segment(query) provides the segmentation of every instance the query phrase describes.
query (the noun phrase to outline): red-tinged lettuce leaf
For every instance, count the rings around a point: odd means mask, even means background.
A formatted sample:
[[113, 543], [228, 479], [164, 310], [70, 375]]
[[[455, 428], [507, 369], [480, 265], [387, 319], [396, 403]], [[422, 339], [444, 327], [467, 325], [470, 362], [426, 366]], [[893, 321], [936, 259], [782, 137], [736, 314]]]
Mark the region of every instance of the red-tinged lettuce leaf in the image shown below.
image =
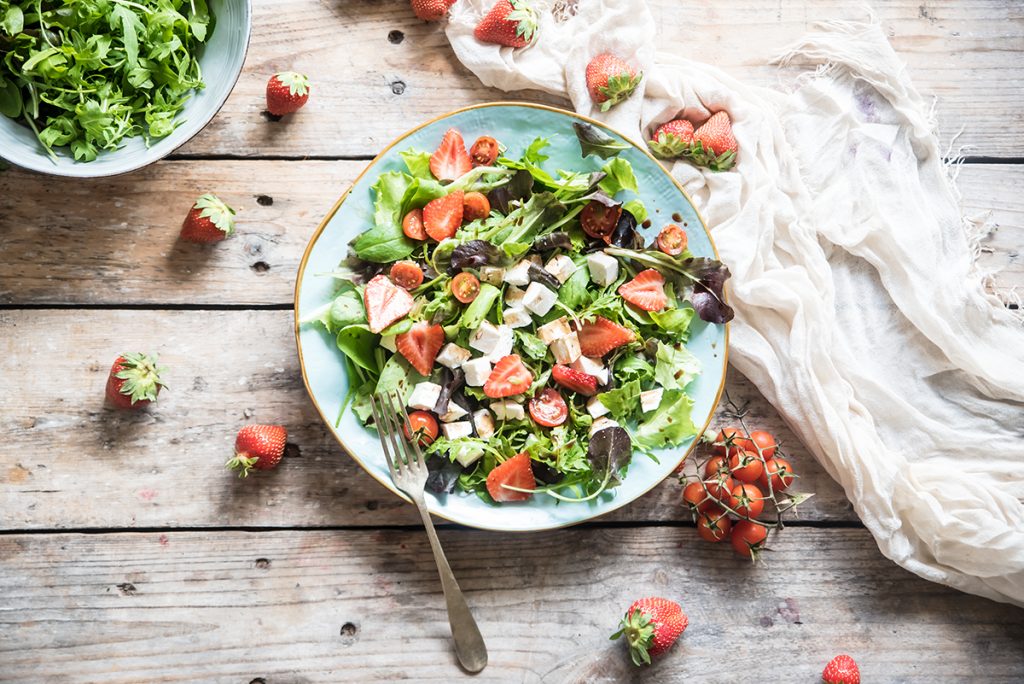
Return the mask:
[[489, 241], [476, 239], [459, 245], [452, 251], [450, 273], [456, 273], [467, 268], [478, 268], [484, 265], [499, 263], [500, 255], [498, 248]]
[[624, 428], [617, 426], [610, 426], [596, 432], [591, 439], [588, 447], [587, 458], [591, 465], [595, 480], [607, 481], [606, 488], [614, 487], [621, 482], [620, 471], [629, 465], [632, 455], [632, 445], [629, 435]]
[[626, 143], [617, 141], [599, 130], [591, 124], [580, 122], [574, 122], [573, 126], [580, 144], [582, 156], [595, 155], [605, 159], [615, 156], [629, 147]]

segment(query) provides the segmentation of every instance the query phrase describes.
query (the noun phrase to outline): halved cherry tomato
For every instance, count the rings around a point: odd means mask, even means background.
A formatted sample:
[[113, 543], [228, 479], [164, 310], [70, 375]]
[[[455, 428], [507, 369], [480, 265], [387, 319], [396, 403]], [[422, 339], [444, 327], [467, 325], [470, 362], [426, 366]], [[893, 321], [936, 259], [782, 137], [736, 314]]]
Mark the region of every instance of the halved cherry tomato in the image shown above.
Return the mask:
[[[414, 434], [419, 435], [419, 444], [422, 446], [428, 446], [437, 438], [439, 430], [437, 421], [431, 413], [421, 410], [408, 413], [408, 424], [403, 425], [403, 431], [407, 440], [412, 440]], [[412, 435], [410, 432], [410, 424], [412, 428]]]
[[564, 423], [568, 415], [568, 406], [557, 390], [550, 388], [546, 388], [529, 401], [528, 407], [531, 417], [539, 424], [546, 427], [555, 427]]
[[397, 285], [407, 290], [412, 290], [422, 284], [424, 279], [424, 273], [415, 262], [409, 261], [398, 261], [390, 268], [390, 279]]
[[470, 222], [477, 219], [486, 218], [490, 213], [490, 203], [487, 197], [479, 192], [469, 192], [464, 194], [463, 203], [463, 222]]
[[771, 489], [773, 493], [786, 491], [793, 481], [795, 474], [792, 467], [788, 461], [782, 458], [769, 459], [765, 462], [764, 471], [758, 480], [758, 484], [766, 491], [768, 490], [768, 478], [771, 477]]
[[735, 511], [737, 515], [752, 518], [756, 518], [763, 512], [764, 506], [764, 498], [762, 492], [755, 484], [744, 483], [735, 486], [731, 491], [728, 501], [729, 507]]
[[660, 250], [666, 254], [674, 256], [680, 254], [687, 248], [688, 240], [686, 233], [676, 224], [668, 224], [662, 229], [657, 238], [657, 245]]
[[729, 462], [733, 477], [737, 480], [748, 483], [754, 483], [760, 478], [764, 471], [764, 462], [759, 458], [755, 452], [743, 451], [738, 451], [731, 456]]
[[476, 276], [468, 272], [461, 272], [452, 279], [451, 284], [451, 289], [453, 294], [458, 301], [465, 304], [472, 302], [478, 296], [480, 289], [480, 283]]
[[759, 448], [762, 456], [766, 459], [772, 458], [775, 454], [777, 444], [775, 438], [771, 433], [761, 430], [757, 430], [750, 433], [749, 438], [740, 438], [735, 440], [736, 446], [744, 450], [757, 453]]
[[420, 240], [426, 240], [428, 237], [424, 226], [422, 209], [413, 209], [404, 216], [402, 226], [404, 234], [411, 239]]
[[729, 536], [732, 526], [732, 522], [721, 509], [715, 508], [706, 511], [698, 516], [697, 523], [697, 530], [700, 537], [706, 541], [713, 543], [719, 542]]
[[597, 200], [591, 200], [584, 208], [580, 215], [581, 227], [588, 236], [595, 238], [606, 238], [612, 234], [619, 220], [622, 210], [621, 204], [610, 208]]
[[489, 136], [481, 136], [473, 144], [470, 151], [470, 156], [474, 167], [481, 166], [491, 166], [498, 157], [500, 150], [498, 142], [493, 138]]
[[758, 523], [740, 519], [733, 528], [730, 541], [735, 552], [739, 555], [745, 557], [756, 557], [759, 551], [764, 548], [767, 535], [767, 527]]

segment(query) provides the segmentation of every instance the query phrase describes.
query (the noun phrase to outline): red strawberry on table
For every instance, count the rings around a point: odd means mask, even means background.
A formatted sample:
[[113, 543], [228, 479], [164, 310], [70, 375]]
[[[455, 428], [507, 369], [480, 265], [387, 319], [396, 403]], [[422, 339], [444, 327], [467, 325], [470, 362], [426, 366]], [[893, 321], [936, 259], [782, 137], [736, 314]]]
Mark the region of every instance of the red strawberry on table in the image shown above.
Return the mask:
[[625, 636], [629, 646], [631, 658], [636, 665], [650, 664], [652, 657], [656, 657], [668, 650], [676, 641], [688, 625], [688, 619], [678, 604], [665, 598], [651, 597], [635, 601], [629, 608], [620, 624], [620, 630], [611, 636], [613, 640]]
[[438, 324], [430, 324], [425, 321], [421, 321], [414, 324], [407, 332], [397, 335], [395, 342], [398, 352], [409, 361], [413, 368], [422, 375], [426, 376], [430, 374], [437, 356], [444, 343], [445, 337], [442, 326]]
[[526, 492], [521, 492], [502, 486], [508, 485], [522, 489], [534, 489], [536, 485], [529, 456], [526, 452], [522, 452], [492, 469], [486, 480], [487, 491], [496, 502], [524, 501], [532, 497], [532, 493]]
[[684, 156], [691, 148], [694, 131], [692, 123], [684, 119], [675, 119], [659, 126], [656, 130], [652, 139], [648, 142], [648, 146], [657, 157], [668, 159]]
[[293, 72], [281, 72], [271, 77], [268, 82], [266, 90], [267, 111], [272, 115], [279, 116], [292, 113], [303, 107], [309, 98], [310, 84], [309, 79], [304, 75]]
[[438, 147], [430, 157], [429, 166], [431, 173], [440, 181], [452, 181], [460, 177], [472, 169], [472, 161], [466, 149], [464, 141], [461, 135], [456, 129], [452, 128], [445, 133]]
[[596, 393], [597, 387], [597, 378], [593, 376], [565, 365], [557, 364], [552, 367], [551, 377], [554, 381], [563, 387], [576, 392], [584, 396], [592, 396]]
[[236, 438], [234, 456], [226, 462], [226, 467], [233, 470], [239, 470], [239, 477], [247, 477], [251, 469], [268, 470], [274, 468], [280, 461], [284, 454], [287, 438], [287, 431], [284, 427], [276, 425], [267, 425], [253, 424], [242, 427]]
[[406, 290], [397, 286], [384, 274], [379, 274], [369, 281], [364, 288], [363, 298], [370, 332], [379, 333], [392, 323], [407, 315], [413, 308], [414, 301], [412, 295]]
[[533, 41], [538, 25], [537, 14], [525, 0], [499, 0], [475, 28], [474, 35], [480, 42], [492, 43], [515, 48], [525, 47]]
[[461, 224], [464, 216], [464, 193], [461, 189], [431, 201], [423, 208], [423, 221], [424, 229], [429, 237], [439, 242], [444, 239], [453, 237]]
[[628, 64], [618, 57], [610, 53], [602, 53], [593, 58], [586, 68], [586, 82], [592, 101], [600, 107], [601, 111], [605, 111], [630, 97], [642, 80], [643, 74], [639, 74]]
[[494, 367], [484, 385], [484, 394], [491, 398], [501, 398], [526, 392], [532, 384], [534, 379], [532, 374], [518, 355], [513, 354], [501, 358]]
[[860, 684], [860, 676], [859, 669], [852, 657], [844, 654], [834, 657], [826, 666], [822, 675], [822, 681], [828, 684]]
[[184, 220], [180, 234], [181, 239], [191, 242], [204, 244], [217, 242], [234, 233], [235, 226], [233, 217], [235, 213], [233, 209], [213, 194], [205, 194], [197, 199]]
[[621, 285], [618, 289], [618, 293], [627, 302], [645, 311], [661, 311], [667, 306], [667, 297], [664, 289], [665, 279], [659, 272], [653, 269], [647, 269], [637, 274], [633, 279]]
[[738, 148], [738, 144], [733, 134], [731, 120], [727, 112], [721, 111], [714, 114], [694, 132], [692, 145], [688, 155], [695, 164], [707, 167], [715, 171], [726, 171], [734, 165]]
[[125, 353], [117, 357], [111, 368], [106, 385], [106, 397], [114, 407], [122, 409], [140, 409], [156, 400], [160, 389], [166, 386], [159, 375], [167, 370], [158, 365], [155, 355], [151, 356], [141, 353]]
[[600, 357], [612, 350], [635, 340], [635, 335], [632, 331], [609, 320], [599, 316], [592, 322], [584, 322], [578, 333], [582, 354], [591, 357]]
[[437, 21], [442, 19], [447, 13], [450, 8], [455, 2], [455, 0], [411, 0], [411, 6], [415, 14], [419, 19], [427, 21]]

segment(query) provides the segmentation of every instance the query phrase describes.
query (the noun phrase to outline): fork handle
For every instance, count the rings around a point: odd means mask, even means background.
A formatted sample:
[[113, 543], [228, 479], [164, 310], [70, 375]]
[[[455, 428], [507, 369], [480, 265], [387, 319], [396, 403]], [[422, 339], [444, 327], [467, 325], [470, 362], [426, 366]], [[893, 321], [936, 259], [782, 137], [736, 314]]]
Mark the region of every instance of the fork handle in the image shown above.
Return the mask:
[[464, 669], [473, 673], [481, 671], [487, 665], [488, 659], [487, 649], [480, 631], [449, 565], [436, 533], [431, 517], [424, 501], [417, 497], [415, 502], [424, 524], [438, 570], [446, 602], [449, 621], [458, 660]]

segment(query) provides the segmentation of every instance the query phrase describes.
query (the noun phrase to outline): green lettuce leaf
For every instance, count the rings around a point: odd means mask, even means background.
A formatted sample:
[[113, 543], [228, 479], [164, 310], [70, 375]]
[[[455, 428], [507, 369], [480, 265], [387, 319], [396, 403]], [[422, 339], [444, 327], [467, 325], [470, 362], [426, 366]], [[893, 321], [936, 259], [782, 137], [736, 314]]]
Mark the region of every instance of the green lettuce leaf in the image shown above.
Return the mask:
[[683, 390], [699, 373], [701, 368], [699, 359], [695, 356], [683, 345], [669, 346], [659, 341], [656, 356], [655, 381], [667, 390]]
[[610, 412], [615, 419], [626, 418], [640, 407], [640, 400], [641, 386], [638, 380], [632, 380], [614, 389], [598, 395], [599, 400]]
[[658, 407], [644, 422], [639, 424], [635, 434], [635, 442], [640, 448], [651, 449], [677, 445], [696, 434], [696, 429], [691, 416], [693, 401], [684, 392], [673, 390], [666, 390]]
[[606, 162], [602, 168], [606, 175], [597, 186], [608, 195], [613, 198], [620, 191], [638, 192], [637, 181], [630, 162], [620, 157], [614, 157]]

